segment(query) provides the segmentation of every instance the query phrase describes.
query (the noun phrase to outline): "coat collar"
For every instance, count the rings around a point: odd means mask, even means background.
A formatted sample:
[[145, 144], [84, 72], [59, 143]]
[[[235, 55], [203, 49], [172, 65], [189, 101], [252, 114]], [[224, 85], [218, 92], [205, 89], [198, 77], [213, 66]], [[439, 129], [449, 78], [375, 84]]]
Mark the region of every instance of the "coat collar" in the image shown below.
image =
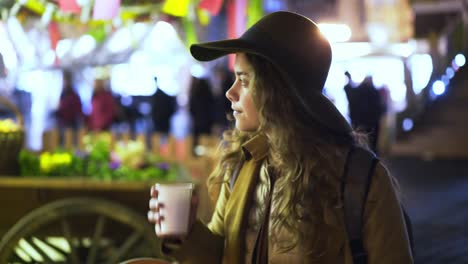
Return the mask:
[[242, 145], [242, 149], [246, 160], [249, 160], [253, 158], [255, 161], [259, 161], [264, 158], [265, 158], [268, 153], [269, 148], [269, 144], [267, 136], [263, 134], [259, 134], [254, 136], [254, 137], [250, 139]]

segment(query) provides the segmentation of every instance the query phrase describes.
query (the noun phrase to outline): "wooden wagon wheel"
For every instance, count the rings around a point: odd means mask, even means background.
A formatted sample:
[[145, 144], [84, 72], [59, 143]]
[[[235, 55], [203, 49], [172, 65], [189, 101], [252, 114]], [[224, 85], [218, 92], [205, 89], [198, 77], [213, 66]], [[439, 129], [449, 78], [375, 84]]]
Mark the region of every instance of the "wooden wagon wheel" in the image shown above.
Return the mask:
[[94, 263], [114, 263], [136, 257], [161, 257], [159, 243], [152, 227], [146, 220], [146, 218], [123, 206], [103, 199], [85, 198], [70, 198], [50, 203], [34, 210], [19, 220], [4, 236], [0, 242], [0, 263], [25, 263], [29, 262], [89, 264]]

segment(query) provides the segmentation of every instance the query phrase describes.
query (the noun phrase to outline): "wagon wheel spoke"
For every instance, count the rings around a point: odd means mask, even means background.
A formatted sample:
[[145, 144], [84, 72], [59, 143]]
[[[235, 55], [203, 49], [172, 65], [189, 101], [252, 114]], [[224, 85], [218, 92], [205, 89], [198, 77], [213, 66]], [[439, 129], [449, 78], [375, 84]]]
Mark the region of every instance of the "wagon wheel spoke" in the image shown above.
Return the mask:
[[93, 239], [91, 245], [92, 246], [89, 252], [89, 254], [87, 258], [87, 264], [93, 264], [95, 261], [97, 250], [100, 244], [99, 242], [100, 242], [104, 228], [106, 220], [106, 219], [103, 215], [99, 216], [93, 236]]
[[14, 263], [22, 263], [26, 262], [29, 263], [33, 261], [34, 259], [21, 247], [16, 245], [15, 252], [10, 260]]
[[49, 247], [56, 251], [64, 256], [68, 255], [70, 253], [68, 252], [62, 248], [58, 247], [58, 246], [51, 242], [47, 239], [41, 239], [41, 241]]
[[45, 262], [46, 263], [53, 263], [53, 261], [47, 253], [38, 245], [37, 240], [38, 239], [31, 237], [29, 237], [24, 239], [26, 243], [30, 245], [42, 258]]
[[51, 238], [41, 237], [32, 237], [32, 242], [30, 239], [29, 243], [33, 243], [40, 247], [44, 252], [45, 250], [45, 254], [51, 258], [53, 263], [58, 262], [62, 262], [66, 260], [66, 257], [69, 253], [67, 249], [59, 246], [55, 243], [54, 243], [48, 240]]
[[[127, 257], [145, 255], [154, 257], [162, 255], [157, 250], [159, 243], [155, 236], [150, 236], [151, 230], [145, 218], [124, 206], [103, 199], [87, 198], [78, 197], [55, 201], [35, 209], [23, 217], [5, 233], [0, 241], [0, 264], [7, 263], [31, 263], [51, 261], [75, 264], [94, 264], [102, 262], [116, 263]], [[110, 227], [110, 223], [114, 224], [114, 220], [116, 225], [123, 225], [126, 234], [112, 233], [107, 238], [107, 232]], [[74, 219], [87, 219], [82, 224]], [[94, 219], [91, 225], [87, 225], [90, 219]]]
[[70, 252], [71, 262], [74, 264], [79, 264], [79, 258], [78, 260], [76, 249], [74, 244], [72, 240], [72, 237], [69, 224], [64, 218], [62, 219], [61, 220], [61, 224], [63, 233], [70, 247]]
[[125, 255], [128, 251], [139, 239], [142, 235], [141, 232], [137, 231], [136, 231], [132, 233], [132, 234], [121, 246], [116, 253], [107, 263], [111, 264], [113, 263], [117, 263], [120, 258]]

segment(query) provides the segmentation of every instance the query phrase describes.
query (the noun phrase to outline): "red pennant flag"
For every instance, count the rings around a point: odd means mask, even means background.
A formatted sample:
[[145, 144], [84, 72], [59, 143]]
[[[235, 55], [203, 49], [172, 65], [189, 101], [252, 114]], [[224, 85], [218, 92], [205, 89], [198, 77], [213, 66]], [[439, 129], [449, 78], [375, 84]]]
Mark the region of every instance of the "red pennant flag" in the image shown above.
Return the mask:
[[220, 11], [222, 6], [223, 0], [201, 0], [201, 1], [199, 4], [199, 8], [202, 9], [207, 10], [211, 15], [216, 16], [218, 15]]
[[59, 7], [62, 12], [67, 13], [74, 13], [79, 14], [81, 9], [76, 0], [59, 0]]
[[[60, 39], [60, 35], [59, 28], [58, 24], [55, 22], [51, 22], [48, 26], [49, 37], [52, 50], [55, 52], [57, 45]], [[58, 62], [58, 58], [59, 57], [55, 56], [55, 63], [57, 66]]]
[[93, 19], [96, 20], [110, 20], [117, 16], [117, 15], [119, 11], [121, 1], [119, 0], [95, 0], [95, 3], [93, 11]]

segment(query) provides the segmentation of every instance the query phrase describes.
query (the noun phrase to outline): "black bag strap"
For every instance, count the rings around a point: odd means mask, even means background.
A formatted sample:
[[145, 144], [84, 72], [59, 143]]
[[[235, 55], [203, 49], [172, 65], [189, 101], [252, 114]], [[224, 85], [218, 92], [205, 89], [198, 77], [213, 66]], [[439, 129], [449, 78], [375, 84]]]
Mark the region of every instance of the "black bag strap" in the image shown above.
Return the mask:
[[366, 201], [371, 179], [378, 159], [374, 153], [361, 147], [353, 146], [348, 155], [344, 170], [344, 177], [342, 189], [343, 195], [344, 211], [345, 223], [349, 238], [350, 247], [352, 252], [354, 264], [363, 264], [367, 263], [367, 253], [364, 248], [362, 236], [364, 208]]

